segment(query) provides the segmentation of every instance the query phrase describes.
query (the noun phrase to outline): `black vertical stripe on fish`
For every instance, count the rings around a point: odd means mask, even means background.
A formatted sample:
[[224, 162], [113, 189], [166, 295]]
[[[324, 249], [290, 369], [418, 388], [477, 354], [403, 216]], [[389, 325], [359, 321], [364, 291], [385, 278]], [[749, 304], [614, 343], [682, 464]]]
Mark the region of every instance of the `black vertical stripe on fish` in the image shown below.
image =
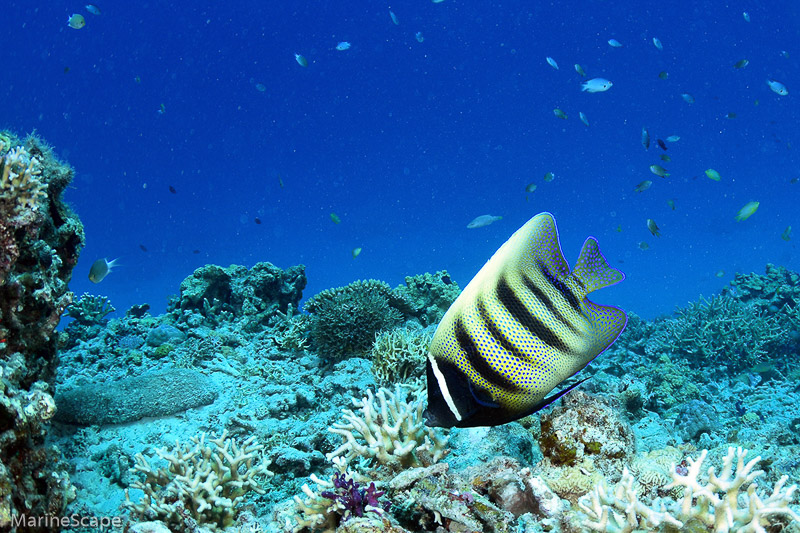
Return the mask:
[[518, 347], [514, 345], [494, 322], [486, 309], [483, 301], [479, 298], [478, 303], [478, 311], [484, 324], [492, 337], [499, 345], [522, 363], [527, 363], [529, 362], [526, 356]]
[[496, 294], [498, 299], [515, 319], [531, 333], [549, 346], [563, 353], [570, 353], [569, 347], [545, 324], [528, 310], [517, 296], [504, 278], [500, 278], [497, 285]]
[[537, 260], [536, 265], [539, 269], [541, 273], [545, 276], [552, 286], [562, 294], [569, 304], [577, 314], [583, 314], [579, 301], [570, 288], [551, 274], [544, 263]]
[[575, 274], [571, 274], [572, 280], [573, 278], [580, 287], [583, 292], [588, 293], [587, 287], [585, 285], [579, 277], [574, 275]]
[[476, 371], [493, 386], [515, 392], [520, 392], [517, 386], [511, 381], [497, 371], [483, 358], [474, 342], [465, 328], [461, 320], [457, 319], [455, 325], [455, 334], [457, 342], [466, 355], [467, 360]]
[[580, 332], [561, 312], [553, 303], [549, 296], [536, 285], [534, 281], [524, 275], [522, 277], [525, 287], [532, 292], [535, 298], [545, 306], [550, 313], [574, 334], [579, 334]]

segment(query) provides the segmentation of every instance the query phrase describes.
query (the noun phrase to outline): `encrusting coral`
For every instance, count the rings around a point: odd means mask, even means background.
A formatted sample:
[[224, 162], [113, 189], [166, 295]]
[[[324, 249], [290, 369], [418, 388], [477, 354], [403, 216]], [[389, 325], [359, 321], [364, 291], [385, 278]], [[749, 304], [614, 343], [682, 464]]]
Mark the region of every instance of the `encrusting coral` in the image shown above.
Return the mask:
[[425, 405], [424, 392], [420, 387], [411, 391], [412, 398], [411, 402], [403, 401], [402, 387], [397, 385], [394, 392], [382, 387], [374, 396], [371, 390], [367, 390], [367, 396], [360, 400], [353, 398], [353, 405], [359, 409], [359, 414], [349, 409], [343, 410], [345, 421], [336, 423], [328, 430], [343, 437], [344, 441], [337, 449], [327, 455], [328, 460], [342, 456], [349, 462], [355, 459], [364, 459], [371, 466], [377, 463], [395, 471], [409, 467], [426, 466], [437, 462], [446, 455], [447, 438], [441, 436], [433, 429], [425, 426], [422, 414]]
[[158, 455], [168, 462], [168, 467], [154, 470], [142, 454], [136, 454], [134, 470], [145, 475], [144, 481], [134, 482], [131, 486], [144, 492], [144, 498], [137, 504], [131, 501], [127, 490], [124, 506], [140, 519], [159, 520], [182, 529], [187, 526], [187, 516], [192, 520], [213, 530], [220, 530], [232, 524], [238, 513], [237, 506], [249, 492], [264, 493], [261, 483], [262, 478], [273, 475], [267, 470], [268, 462], [261, 456], [264, 449], [252, 436], [240, 445], [223, 433], [220, 437], [206, 441], [205, 434], [192, 438], [193, 445], [181, 445], [177, 443], [174, 450], [170, 452], [165, 449], [157, 450]]
[[713, 467], [708, 467], [707, 476], [701, 475], [701, 469], [709, 451], [704, 450], [697, 459], [688, 458], [686, 467], [671, 467], [672, 482], [665, 489], [683, 488], [683, 496], [676, 500], [661, 500], [658, 510], [649, 506], [638, 499], [635, 479], [625, 467], [621, 479], [611, 491], [604, 482], [577, 503], [586, 517], [583, 525], [591, 530], [612, 533], [627, 533], [644, 529], [648, 531], [702, 530], [717, 533], [766, 533], [769, 526], [791, 522], [796, 526], [800, 524], [800, 517], [789, 506], [797, 489], [796, 485], [785, 487], [788, 478], [785, 474], [775, 484], [770, 496], [759, 495], [755, 479], [764, 474], [762, 470], [753, 469], [762, 458], [756, 457], [745, 463], [746, 449], [730, 447], [724, 459], [721, 472], [718, 476]]

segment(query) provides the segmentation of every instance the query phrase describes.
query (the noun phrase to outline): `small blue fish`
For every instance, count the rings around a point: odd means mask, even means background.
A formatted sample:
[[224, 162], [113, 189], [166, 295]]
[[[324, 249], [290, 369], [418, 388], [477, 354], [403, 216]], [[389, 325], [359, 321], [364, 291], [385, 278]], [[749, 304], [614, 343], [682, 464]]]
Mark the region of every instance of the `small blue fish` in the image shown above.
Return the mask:
[[101, 15], [101, 10], [96, 5], [92, 4], [87, 4], [85, 7], [88, 12], [94, 15]]
[[306, 58], [302, 55], [298, 53], [294, 53], [295, 57], [297, 63], [302, 67], [306, 67], [308, 66], [308, 62]]
[[418, 42], [421, 43], [424, 41], [424, 37], [422, 32], [420, 31], [415, 34], [415, 37]]
[[770, 89], [777, 94], [783, 96], [788, 95], [788, 90], [784, 84], [778, 81], [774, 80], [769, 80], [769, 78], [766, 82]]
[[79, 14], [72, 14], [68, 20], [68, 24], [71, 28], [76, 29], [80, 29], [84, 27], [86, 23], [84, 17]]
[[691, 94], [687, 93], [682, 93], [681, 96], [684, 101], [692, 105], [695, 101], [695, 99]]
[[604, 92], [608, 90], [613, 86], [612, 82], [606, 79], [602, 78], [594, 78], [587, 81], [582, 84], [582, 91], [589, 92], [589, 93]]
[[612, 47], [615, 48], [619, 48], [623, 46], [622, 43], [617, 40], [613, 38], [608, 40], [608, 44]]
[[338, 43], [335, 47], [337, 51], [343, 51], [347, 50], [351, 48], [351, 44], [347, 41], [343, 41]]

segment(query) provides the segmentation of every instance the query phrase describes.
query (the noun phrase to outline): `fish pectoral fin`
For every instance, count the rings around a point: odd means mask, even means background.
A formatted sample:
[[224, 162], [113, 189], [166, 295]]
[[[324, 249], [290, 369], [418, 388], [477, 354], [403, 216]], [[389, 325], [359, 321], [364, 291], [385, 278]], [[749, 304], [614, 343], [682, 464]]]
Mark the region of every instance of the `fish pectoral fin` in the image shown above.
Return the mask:
[[500, 408], [499, 404], [494, 401], [489, 393], [483, 389], [476, 387], [473, 383], [469, 382], [469, 388], [472, 395], [476, 402], [483, 407], [490, 408]]
[[589, 377], [582, 379], [563, 390], [549, 396], [545, 398], [536, 404], [527, 412], [518, 418], [523, 418], [541, 410], [553, 403], [589, 379]]
[[587, 294], [601, 288], [610, 286], [620, 282], [625, 279], [625, 275], [621, 271], [611, 267], [600, 251], [598, 243], [593, 237], [589, 237], [585, 241], [572, 273], [583, 285]]

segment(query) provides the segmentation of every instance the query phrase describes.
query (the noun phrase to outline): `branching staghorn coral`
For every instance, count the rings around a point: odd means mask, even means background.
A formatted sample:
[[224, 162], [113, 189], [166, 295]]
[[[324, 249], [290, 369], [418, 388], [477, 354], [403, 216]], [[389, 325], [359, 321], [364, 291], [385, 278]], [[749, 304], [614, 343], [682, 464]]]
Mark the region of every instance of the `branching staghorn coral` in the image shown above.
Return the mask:
[[343, 437], [344, 441], [337, 449], [326, 455], [329, 460], [343, 456], [348, 462], [362, 457], [371, 465], [376, 463], [395, 470], [419, 466], [427, 466], [437, 462], [446, 455], [447, 437], [441, 437], [433, 429], [425, 426], [422, 414], [425, 403], [423, 399], [424, 392], [420, 386], [410, 392], [413, 399], [408, 402], [403, 400], [402, 385], [396, 385], [394, 392], [382, 387], [374, 396], [371, 390], [367, 390], [367, 396], [361, 400], [353, 399], [354, 406], [360, 409], [358, 414], [350, 409], [343, 410], [344, 421], [335, 424], [328, 430]]
[[424, 374], [427, 352], [432, 339], [431, 335], [423, 330], [416, 330], [408, 328], [395, 328], [395, 329], [376, 333], [371, 352], [373, 364], [373, 373], [378, 380], [384, 383], [394, 383], [420, 377]]
[[66, 314], [80, 324], [88, 326], [95, 325], [103, 325], [107, 323], [106, 316], [116, 310], [106, 296], [91, 295], [84, 293], [77, 302], [74, 302], [67, 307]]
[[135, 482], [131, 486], [144, 492], [144, 497], [138, 505], [131, 501], [127, 489], [124, 507], [140, 518], [148, 520], [160, 520], [179, 528], [186, 526], [186, 513], [193, 520], [214, 530], [221, 530], [232, 524], [238, 512], [237, 506], [249, 492], [266, 493], [260, 484], [261, 479], [273, 474], [267, 470], [268, 463], [262, 456], [263, 447], [252, 437], [239, 445], [224, 432], [220, 437], [206, 441], [205, 434], [192, 438], [193, 446], [177, 444], [171, 452], [164, 449], [157, 450], [158, 455], [168, 462], [168, 467], [154, 470], [142, 454], [137, 454], [133, 470], [145, 474], [145, 480]]
[[665, 489], [683, 488], [683, 495], [680, 499], [661, 503], [659, 509], [651, 508], [638, 499], [635, 479], [625, 467], [621, 479], [611, 492], [605, 483], [601, 483], [594, 491], [579, 500], [579, 506], [586, 518], [583, 525], [591, 530], [612, 533], [627, 533], [643, 529], [650, 531], [702, 530], [717, 533], [766, 533], [768, 526], [789, 523], [800, 527], [800, 516], [788, 506], [797, 490], [797, 485], [785, 487], [788, 476], [784, 476], [774, 485], [771, 495], [765, 497], [758, 494], [755, 480], [765, 472], [753, 469], [762, 458], [756, 457], [745, 464], [744, 460], [747, 450], [730, 447], [718, 476], [713, 467], [708, 467], [707, 476], [700, 475], [708, 450], [704, 450], [697, 459], [689, 458], [683, 474], [676, 472], [676, 465], [671, 468], [672, 482]]
[[757, 307], [726, 295], [719, 295], [708, 300], [702, 299], [683, 309], [678, 310], [677, 317], [665, 323], [666, 337], [658, 340], [666, 350], [685, 355], [692, 365], [720, 364], [729, 366], [734, 371], [742, 371], [765, 359], [778, 347], [787, 343], [788, 338], [786, 329], [777, 315], [765, 313]]

